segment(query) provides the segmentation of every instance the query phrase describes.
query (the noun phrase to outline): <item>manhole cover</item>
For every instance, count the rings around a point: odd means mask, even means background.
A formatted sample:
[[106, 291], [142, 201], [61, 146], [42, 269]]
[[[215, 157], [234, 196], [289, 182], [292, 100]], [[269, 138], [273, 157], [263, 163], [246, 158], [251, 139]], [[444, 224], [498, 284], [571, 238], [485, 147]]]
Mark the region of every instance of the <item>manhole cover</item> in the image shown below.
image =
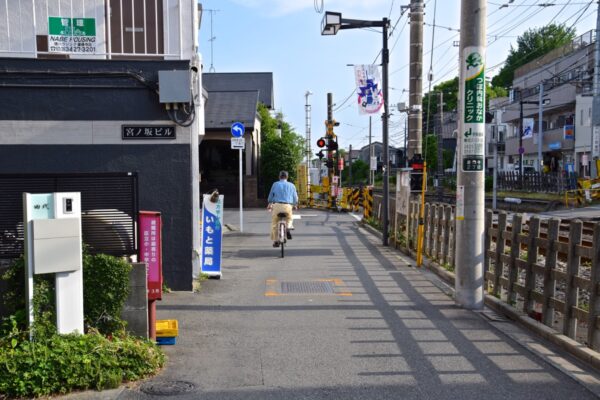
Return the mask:
[[147, 382], [141, 385], [140, 390], [146, 394], [162, 396], [172, 396], [180, 394], [187, 393], [194, 391], [196, 387], [193, 383], [184, 381], [156, 381], [154, 382]]
[[335, 293], [335, 288], [333, 282], [327, 281], [309, 281], [289, 282], [281, 282], [281, 293], [286, 294], [309, 294], [328, 293], [332, 294]]

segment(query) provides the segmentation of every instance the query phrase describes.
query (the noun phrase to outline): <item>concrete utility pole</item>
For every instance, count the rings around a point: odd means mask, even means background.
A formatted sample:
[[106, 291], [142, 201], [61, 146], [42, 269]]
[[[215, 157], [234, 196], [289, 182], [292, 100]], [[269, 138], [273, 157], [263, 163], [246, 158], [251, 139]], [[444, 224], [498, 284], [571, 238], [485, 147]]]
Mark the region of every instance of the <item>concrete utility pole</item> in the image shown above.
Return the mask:
[[389, 20], [383, 17], [382, 35], [383, 33], [382, 56], [382, 77], [384, 109], [382, 116], [382, 131], [383, 153], [383, 197], [382, 212], [383, 216], [382, 237], [382, 246], [388, 246], [389, 232], [389, 171], [390, 167], [389, 162], [389, 129], [388, 125], [389, 121], [389, 71], [389, 60], [388, 37]]
[[374, 154], [372, 143], [372, 116], [369, 116], [369, 185], [373, 185], [374, 183], [374, 175], [375, 171], [371, 170], [371, 160]]
[[442, 180], [444, 175], [443, 154], [443, 126], [444, 122], [443, 115], [443, 92], [439, 91], [439, 116], [440, 122], [437, 133], [437, 189], [436, 187], [438, 201], [441, 202], [443, 201], [443, 191]]
[[593, 110], [592, 123], [593, 127], [592, 131], [591, 148], [591, 178], [594, 178], [598, 176], [598, 172], [596, 164], [596, 160], [600, 157], [600, 39], [600, 2], [598, 3], [596, 33], [595, 38], [594, 65], [593, 92]]
[[[333, 117], [333, 97], [332, 93], [327, 93], [327, 119], [326, 123], [327, 129], [326, 137], [327, 139], [327, 143], [333, 139], [333, 126], [334, 122]], [[328, 149], [327, 154], [328, 172], [329, 182], [330, 188], [333, 184], [333, 176], [335, 175], [335, 171], [334, 166], [329, 167], [334, 161], [333, 153], [330, 149], [329, 143], [327, 146]], [[329, 195], [331, 198], [331, 191]]]
[[424, 5], [423, 0], [411, 0], [410, 7], [410, 66], [409, 75], [410, 79], [409, 88], [409, 119], [408, 158], [412, 159], [415, 154], [422, 154], [422, 69], [423, 47], [423, 11]]
[[484, 252], [484, 218], [485, 206], [484, 199], [485, 88], [486, 21], [487, 0], [461, 0], [460, 53], [459, 112], [459, 162], [457, 166], [456, 229], [456, 264], [455, 298], [458, 305], [468, 309], [483, 309], [483, 274]]
[[539, 101], [538, 124], [538, 144], [537, 165], [536, 170], [540, 174], [542, 171], [542, 165], [543, 157], [542, 159], [543, 137], [543, 110], [544, 102], [543, 104], [544, 90], [544, 81], [542, 80], [539, 86], [540, 87], [539, 94]]
[[348, 173], [349, 179], [348, 186], [352, 185], [352, 146], [350, 143], [349, 148], [349, 158], [348, 156], [349, 164], [349, 169]]

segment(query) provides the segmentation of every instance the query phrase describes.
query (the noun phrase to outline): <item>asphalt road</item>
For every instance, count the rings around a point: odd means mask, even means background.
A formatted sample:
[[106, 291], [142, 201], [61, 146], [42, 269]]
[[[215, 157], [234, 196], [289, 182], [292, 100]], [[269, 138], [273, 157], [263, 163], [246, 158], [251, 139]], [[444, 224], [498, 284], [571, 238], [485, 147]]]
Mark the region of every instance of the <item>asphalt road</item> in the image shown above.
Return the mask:
[[[169, 398], [163, 394], [172, 393], [174, 398], [189, 399], [500, 399], [596, 399], [593, 392], [523, 346], [527, 341], [551, 359], [557, 350], [528, 336], [518, 342], [503, 332], [502, 325], [517, 329], [509, 322], [490, 322], [480, 314], [457, 308], [445, 288], [428, 274], [409, 266], [413, 262], [379, 245], [377, 239], [357, 226], [351, 215], [303, 210], [283, 260], [268, 238], [268, 213], [262, 209], [245, 212], [245, 233], [228, 233], [224, 240], [223, 279], [203, 281], [199, 293], [171, 293], [159, 305], [159, 318], [176, 318], [181, 326], [177, 345], [164, 348], [170, 358], [165, 370], [151, 381], [114, 393], [118, 399]], [[588, 382], [588, 387], [599, 387], [597, 376], [568, 362], [569, 368]], [[229, 213], [225, 222], [237, 225], [237, 214]]]

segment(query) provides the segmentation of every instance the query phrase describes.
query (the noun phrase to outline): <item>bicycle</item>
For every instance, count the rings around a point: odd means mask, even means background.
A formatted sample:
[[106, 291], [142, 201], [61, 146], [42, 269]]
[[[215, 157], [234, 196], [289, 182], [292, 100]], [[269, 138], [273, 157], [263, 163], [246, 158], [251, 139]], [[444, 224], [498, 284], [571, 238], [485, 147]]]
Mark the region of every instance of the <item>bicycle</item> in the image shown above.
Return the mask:
[[278, 213], [278, 223], [277, 227], [278, 237], [278, 241], [280, 245], [281, 251], [281, 258], [284, 258], [284, 246], [287, 241], [287, 217], [288, 217], [287, 213]]

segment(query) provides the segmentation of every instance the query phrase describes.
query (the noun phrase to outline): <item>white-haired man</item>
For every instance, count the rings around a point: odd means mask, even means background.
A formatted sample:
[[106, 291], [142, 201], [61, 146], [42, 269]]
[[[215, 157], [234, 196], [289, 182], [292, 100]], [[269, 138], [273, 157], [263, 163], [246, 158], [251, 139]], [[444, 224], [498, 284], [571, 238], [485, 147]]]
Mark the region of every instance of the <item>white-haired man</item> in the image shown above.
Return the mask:
[[296, 189], [294, 185], [287, 181], [288, 177], [288, 171], [280, 171], [279, 176], [279, 180], [273, 184], [268, 197], [268, 209], [272, 211], [271, 241], [273, 239], [273, 247], [279, 247], [278, 235], [277, 234], [278, 214], [283, 213], [287, 214], [287, 224], [288, 228], [287, 233], [287, 239], [293, 239], [289, 230], [290, 228], [291, 230], [293, 218], [292, 213], [293, 208], [297, 208], [298, 201], [298, 197]]

